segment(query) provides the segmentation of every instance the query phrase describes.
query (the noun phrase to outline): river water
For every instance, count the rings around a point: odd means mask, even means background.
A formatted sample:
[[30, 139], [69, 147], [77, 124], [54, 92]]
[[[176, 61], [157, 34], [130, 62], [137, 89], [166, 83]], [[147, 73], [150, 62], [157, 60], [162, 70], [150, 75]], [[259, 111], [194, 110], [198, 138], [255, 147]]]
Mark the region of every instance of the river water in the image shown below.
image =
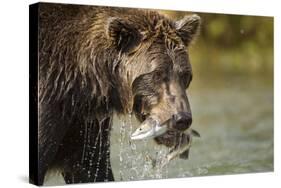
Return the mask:
[[[260, 77], [256, 76], [235, 76], [231, 77], [217, 76], [219, 77], [202, 79], [195, 78], [188, 92], [193, 115], [193, 122], [192, 127], [202, 134], [200, 139], [193, 138], [193, 143], [188, 160], [178, 159], [174, 159], [166, 166], [162, 168], [158, 165], [159, 160], [167, 153], [167, 148], [155, 144], [153, 140], [143, 141], [130, 141], [129, 136], [139, 124], [134, 117], [130, 117], [122, 118], [114, 117], [114, 121], [113, 129], [111, 133], [111, 160], [114, 176], [116, 181], [120, 181], [152, 179], [216, 175], [273, 171], [273, 83], [271, 78]], [[46, 181], [46, 185], [59, 184], [63, 183], [61, 176], [52, 175], [48, 175]]]

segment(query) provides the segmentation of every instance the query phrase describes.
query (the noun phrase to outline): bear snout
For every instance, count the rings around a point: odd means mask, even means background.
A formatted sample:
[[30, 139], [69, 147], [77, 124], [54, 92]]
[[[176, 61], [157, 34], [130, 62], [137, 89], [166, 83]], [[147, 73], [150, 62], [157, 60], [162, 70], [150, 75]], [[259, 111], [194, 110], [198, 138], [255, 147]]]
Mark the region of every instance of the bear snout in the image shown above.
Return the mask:
[[187, 112], [180, 112], [172, 116], [173, 120], [173, 128], [174, 128], [180, 131], [183, 131], [189, 128], [190, 128], [190, 127], [192, 123], [192, 117], [191, 113]]

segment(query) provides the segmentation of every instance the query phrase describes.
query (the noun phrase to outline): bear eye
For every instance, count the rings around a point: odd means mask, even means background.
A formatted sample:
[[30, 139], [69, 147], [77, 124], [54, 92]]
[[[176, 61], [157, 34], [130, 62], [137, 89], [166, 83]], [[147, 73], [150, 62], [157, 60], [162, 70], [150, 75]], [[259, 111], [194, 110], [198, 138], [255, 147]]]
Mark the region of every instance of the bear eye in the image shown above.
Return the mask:
[[134, 49], [127, 53], [127, 56], [131, 57], [132, 56], [140, 49], [140, 45], [139, 45], [134, 48]]

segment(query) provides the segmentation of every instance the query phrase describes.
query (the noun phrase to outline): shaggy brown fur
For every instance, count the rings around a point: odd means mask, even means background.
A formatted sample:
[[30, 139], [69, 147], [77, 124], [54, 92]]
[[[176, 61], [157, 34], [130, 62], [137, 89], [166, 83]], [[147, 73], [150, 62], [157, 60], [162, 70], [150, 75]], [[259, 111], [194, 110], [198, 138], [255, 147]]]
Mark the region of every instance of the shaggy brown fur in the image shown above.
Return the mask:
[[[113, 181], [113, 176], [110, 163], [110, 131], [114, 111], [121, 114], [135, 113], [141, 122], [156, 108], [157, 104], [164, 107], [159, 108], [164, 117], [166, 107], [163, 103], [163, 83], [175, 83], [183, 91], [182, 95], [186, 95], [184, 91], [191, 81], [191, 68], [186, 50], [186, 48], [196, 33], [200, 21], [198, 17], [187, 17], [177, 23], [161, 15], [155, 11], [132, 9], [71, 5], [48, 4], [44, 3], [39, 5], [39, 120], [39, 185], [43, 184], [46, 171], [52, 168], [57, 168], [61, 170], [66, 183], [105, 181]], [[187, 96], [181, 110], [189, 111]]]

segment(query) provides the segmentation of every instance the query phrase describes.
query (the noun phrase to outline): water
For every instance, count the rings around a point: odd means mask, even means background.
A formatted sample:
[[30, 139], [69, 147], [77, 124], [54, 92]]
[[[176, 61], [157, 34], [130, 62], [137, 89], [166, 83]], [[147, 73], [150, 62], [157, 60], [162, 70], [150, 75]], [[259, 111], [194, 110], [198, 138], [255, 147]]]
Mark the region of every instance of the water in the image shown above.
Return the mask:
[[[195, 78], [188, 93], [190, 100], [193, 116], [193, 122], [192, 127], [198, 131], [201, 135], [200, 139], [193, 138], [193, 143], [188, 160], [178, 159], [173, 160], [166, 166], [161, 169], [159, 163], [161, 158], [167, 154], [167, 147], [156, 145], [153, 140], [141, 141], [131, 141], [129, 137], [139, 124], [133, 116], [122, 119], [114, 117], [111, 141], [111, 160], [114, 176], [116, 181], [185, 177], [228, 174], [259, 172], [273, 171], [273, 91], [272, 80], [258, 77], [238, 77], [228, 78], [224, 77], [201, 79]], [[46, 185], [57, 184], [61, 184], [63, 181], [61, 177], [49, 175], [46, 180]]]
[[[188, 160], [178, 159], [173, 160], [163, 169], [158, 169], [157, 164], [161, 158], [167, 153], [167, 149], [156, 145], [152, 140], [148, 141], [135, 141], [131, 143], [129, 136], [131, 132], [131, 127], [137, 128], [138, 123], [132, 118], [132, 125], [125, 120], [124, 126], [129, 126], [130, 128], [125, 129], [123, 143], [118, 142], [120, 125], [122, 121], [116, 118], [114, 120], [115, 124], [112, 131], [111, 158], [114, 173], [116, 180], [139, 180], [144, 179], [167, 178], [228, 174], [258, 172], [273, 171], [273, 94], [272, 81], [262, 78], [250, 77], [218, 78], [209, 78], [195, 81], [194, 85], [190, 89], [189, 96], [194, 119], [192, 127], [200, 132], [202, 138], [198, 139], [194, 138], [193, 143]], [[122, 149], [122, 162], [119, 161], [119, 155], [116, 154]], [[135, 146], [133, 151], [131, 147], [132, 143]], [[154, 169], [152, 163], [157, 163]]]
[[[138, 123], [134, 116], [130, 116], [125, 119], [123, 117], [122, 120], [115, 117], [114, 119], [115, 125], [112, 132], [111, 143], [111, 156], [112, 166], [113, 172], [117, 181], [122, 180], [131, 180], [152, 179], [167, 178], [166, 169], [165, 167], [161, 168], [159, 164], [161, 160], [167, 153], [168, 149], [162, 146], [157, 145], [151, 140], [146, 140], [134, 141], [130, 140], [130, 136], [137, 127]], [[116, 142], [117, 139], [120, 142]]]

